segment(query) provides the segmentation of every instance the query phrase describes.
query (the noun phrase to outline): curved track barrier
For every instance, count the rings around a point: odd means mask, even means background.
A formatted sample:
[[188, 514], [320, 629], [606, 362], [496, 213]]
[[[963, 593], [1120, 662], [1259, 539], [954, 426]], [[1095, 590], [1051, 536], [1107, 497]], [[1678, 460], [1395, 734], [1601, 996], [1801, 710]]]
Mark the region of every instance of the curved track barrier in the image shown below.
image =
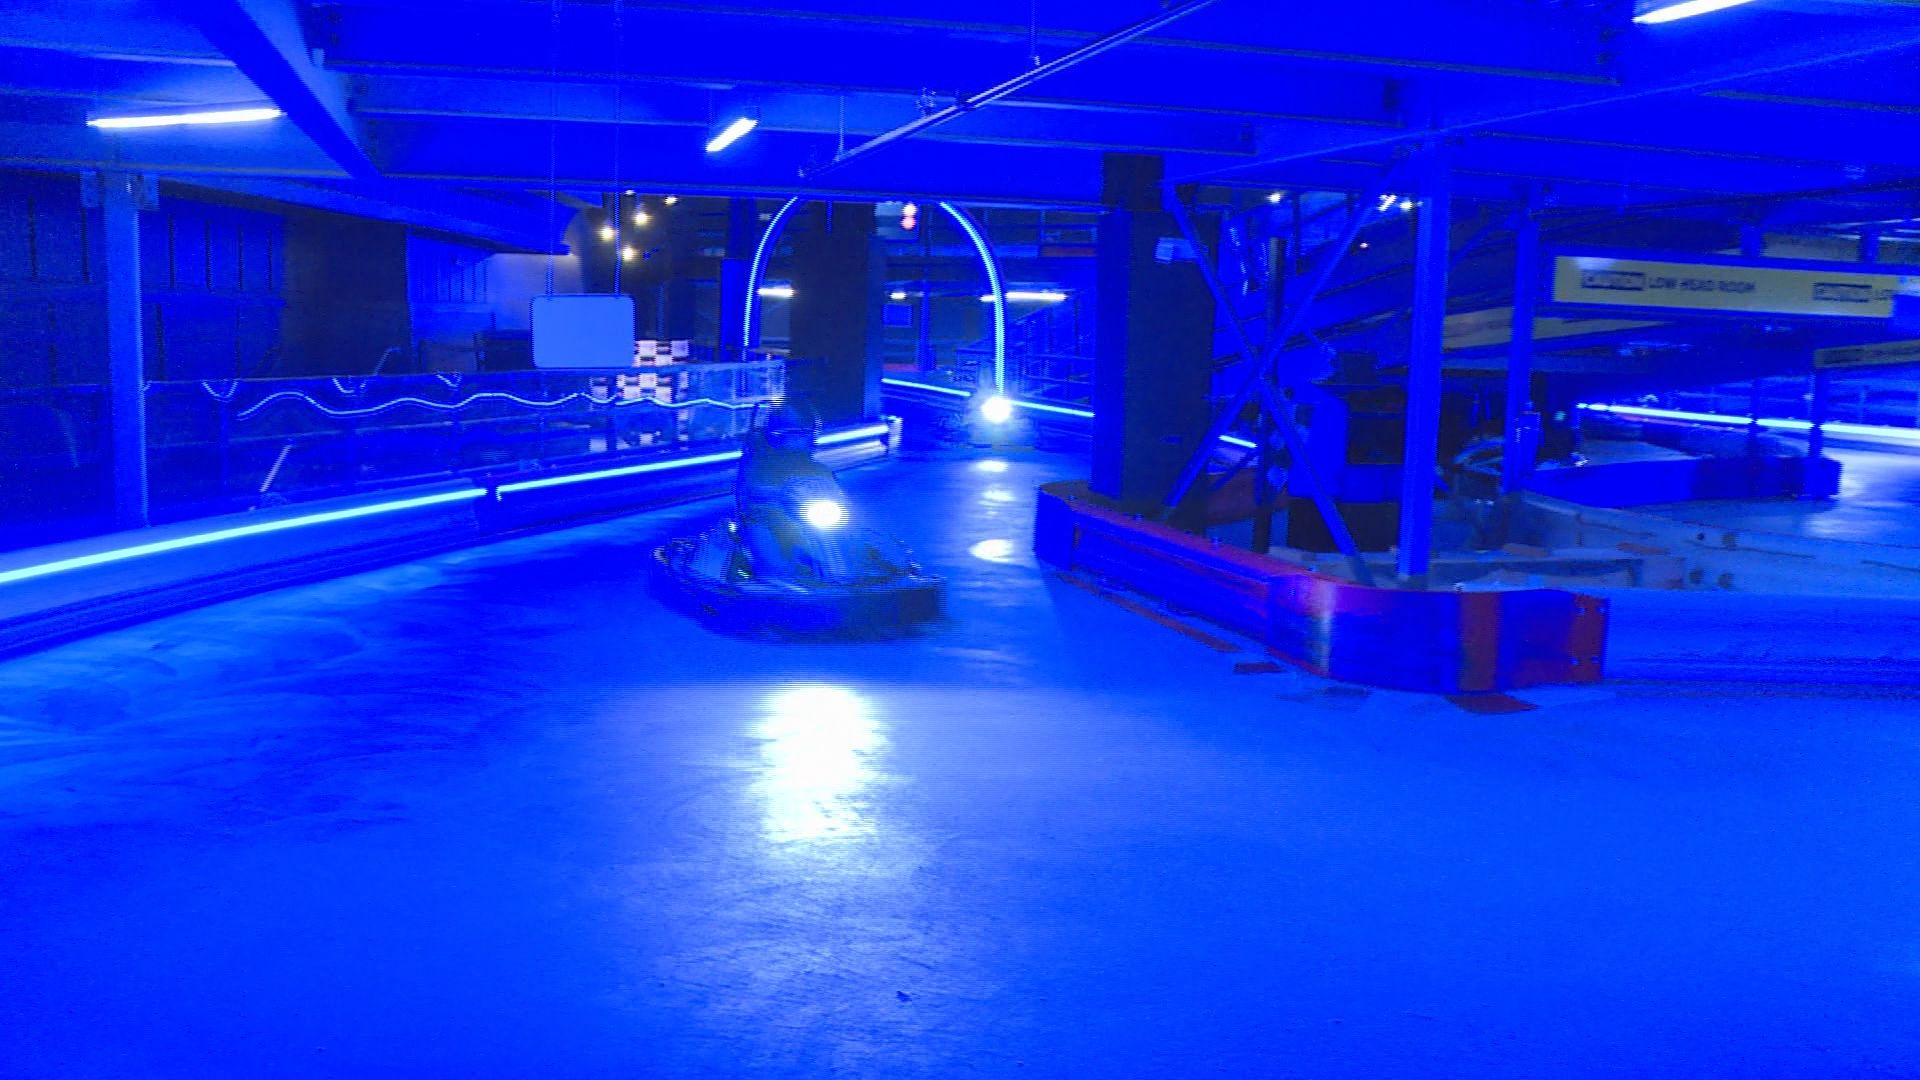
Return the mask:
[[1102, 506], [1081, 481], [1042, 486], [1037, 504], [1034, 550], [1041, 559], [1059, 568], [1083, 570], [1182, 608], [1263, 642], [1274, 655], [1321, 676], [1379, 687], [1448, 694], [1501, 691], [1541, 685], [1600, 681], [1609, 614], [1607, 600], [1552, 588], [1481, 592], [1414, 591], [1366, 586], [1200, 538]]
[[[699, 452], [629, 457], [610, 464], [603, 455], [586, 464], [499, 474], [193, 521], [0, 554], [0, 655], [22, 652], [242, 595], [360, 571], [524, 532], [724, 495], [731, 491], [739, 449], [723, 445]], [[892, 419], [829, 431], [821, 436], [816, 457], [831, 468], [847, 468], [883, 457], [899, 442], [900, 423]]]

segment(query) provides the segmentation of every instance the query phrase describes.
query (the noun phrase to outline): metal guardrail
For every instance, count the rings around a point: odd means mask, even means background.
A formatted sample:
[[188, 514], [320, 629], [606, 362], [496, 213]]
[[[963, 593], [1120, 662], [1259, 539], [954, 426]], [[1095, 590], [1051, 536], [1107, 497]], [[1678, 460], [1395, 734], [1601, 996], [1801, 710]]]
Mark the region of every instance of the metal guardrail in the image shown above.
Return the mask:
[[[664, 364], [602, 372], [537, 371], [154, 382], [147, 386], [150, 500], [154, 522], [176, 521], [313, 499], [646, 449], [668, 449], [730, 442], [751, 426], [753, 409], [785, 394], [785, 361], [768, 360]], [[8, 448], [0, 469], [0, 550], [104, 531], [107, 496], [106, 420], [102, 387], [86, 385], [0, 391], [0, 434]]]

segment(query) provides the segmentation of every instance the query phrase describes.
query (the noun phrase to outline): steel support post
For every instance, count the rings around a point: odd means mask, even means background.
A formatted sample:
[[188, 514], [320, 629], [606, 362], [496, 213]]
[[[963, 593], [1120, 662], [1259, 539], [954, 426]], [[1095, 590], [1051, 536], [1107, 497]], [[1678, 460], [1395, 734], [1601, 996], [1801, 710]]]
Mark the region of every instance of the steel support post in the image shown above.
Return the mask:
[[1530, 189], [1520, 215], [1516, 236], [1511, 337], [1505, 387], [1504, 440], [1501, 492], [1512, 496], [1523, 488], [1534, 464], [1537, 442], [1527, 437], [1533, 405], [1530, 399], [1534, 340], [1534, 321], [1540, 281], [1539, 228], [1536, 193]]
[[153, 178], [133, 173], [107, 172], [95, 176], [102, 213], [107, 277], [108, 392], [114, 521], [122, 529], [142, 528], [148, 524], [147, 443], [140, 254], [140, 210], [154, 207], [155, 193]]
[[1450, 213], [1450, 175], [1445, 161], [1434, 160], [1418, 212], [1410, 349], [1409, 354], [1397, 575], [1406, 586], [1425, 588], [1430, 565], [1436, 460], [1441, 406], [1444, 319], [1446, 315]]
[[1812, 372], [1808, 419], [1810, 423], [1806, 455], [1809, 460], [1819, 459], [1824, 451], [1824, 427], [1828, 414], [1830, 387], [1830, 373], [1817, 369]]

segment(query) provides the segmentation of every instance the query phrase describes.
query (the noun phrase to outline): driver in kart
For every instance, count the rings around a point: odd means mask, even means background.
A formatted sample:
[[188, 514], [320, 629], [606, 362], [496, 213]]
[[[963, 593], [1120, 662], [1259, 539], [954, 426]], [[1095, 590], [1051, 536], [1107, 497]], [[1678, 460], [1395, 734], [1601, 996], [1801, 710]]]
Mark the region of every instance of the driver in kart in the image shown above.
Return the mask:
[[832, 575], [835, 568], [815, 565], [822, 545], [809, 543], [805, 530], [832, 529], [845, 522], [845, 499], [831, 471], [812, 458], [819, 424], [816, 414], [802, 402], [784, 401], [775, 405], [760, 428], [748, 433], [736, 479], [735, 495], [743, 542], [749, 556], [753, 576], [767, 582], [805, 582]]

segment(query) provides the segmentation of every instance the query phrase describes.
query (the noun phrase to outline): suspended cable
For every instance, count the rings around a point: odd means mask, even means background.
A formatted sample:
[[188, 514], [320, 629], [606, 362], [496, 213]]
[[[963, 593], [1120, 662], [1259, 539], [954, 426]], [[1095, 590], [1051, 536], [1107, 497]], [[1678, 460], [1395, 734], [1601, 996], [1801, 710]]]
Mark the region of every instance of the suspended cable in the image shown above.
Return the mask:
[[550, 77], [548, 86], [549, 108], [548, 156], [549, 174], [548, 224], [546, 238], [548, 247], [545, 271], [545, 289], [548, 296], [554, 295], [557, 237], [557, 143], [558, 109], [557, 74], [562, 0], [552, 0], [549, 45]]
[[621, 185], [621, 161], [622, 87], [624, 72], [623, 0], [613, 0], [615, 50], [614, 79], [613, 166], [613, 215], [614, 219], [613, 256], [613, 292], [618, 296], [622, 291], [622, 268], [625, 258], [624, 230], [626, 226]]

